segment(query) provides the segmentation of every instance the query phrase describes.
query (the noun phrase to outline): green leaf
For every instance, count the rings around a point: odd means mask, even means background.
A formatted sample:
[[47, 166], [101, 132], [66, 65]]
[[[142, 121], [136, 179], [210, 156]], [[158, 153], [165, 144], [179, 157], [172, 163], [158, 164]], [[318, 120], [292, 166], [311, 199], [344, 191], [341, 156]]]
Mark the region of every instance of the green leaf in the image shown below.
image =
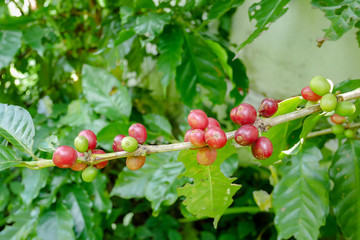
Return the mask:
[[46, 139], [39, 143], [38, 147], [40, 151], [42, 151], [52, 153], [56, 150], [57, 146], [59, 146], [60, 145], [58, 137], [54, 135], [52, 135], [46, 138]]
[[43, 169], [34, 171], [34, 170], [26, 168], [25, 167], [22, 171], [22, 183], [24, 187], [24, 191], [21, 193], [21, 197], [23, 201], [24, 204], [29, 205], [32, 201], [34, 199], [37, 197], [41, 189], [46, 186], [48, 175], [49, 177], [49, 170], [47, 169]]
[[226, 49], [228, 56], [228, 63], [232, 69], [233, 75], [231, 81], [232, 79], [233, 84], [233, 88], [230, 93], [230, 97], [235, 98], [235, 102], [234, 105], [239, 105], [247, 95], [249, 88], [249, 81], [248, 77], [246, 73], [246, 68], [239, 58], [233, 60], [235, 56], [233, 52], [228, 49]]
[[337, 40], [353, 27], [355, 23], [359, 21], [360, 17], [360, 0], [348, 0], [344, 1], [330, 0], [324, 1], [316, 0], [312, 0], [311, 4], [315, 7], [319, 8], [321, 10], [325, 13], [325, 17], [331, 21], [331, 25], [330, 28], [324, 30], [325, 34], [325, 37], [331, 40]]
[[21, 161], [19, 157], [17, 155], [16, 157], [16, 152], [8, 147], [1, 145], [0, 146], [0, 171], [2, 171], [6, 169], [14, 166], [20, 163]]
[[136, 24], [134, 28], [134, 30], [137, 34], [146, 36], [151, 40], [152, 40], [163, 31], [164, 26], [170, 21], [170, 17], [172, 17], [168, 14], [163, 14], [163, 15], [151, 12], [150, 12], [146, 15], [138, 16], [136, 19]]
[[134, 36], [135, 36], [136, 32], [135, 34], [134, 30], [130, 29], [122, 29], [124, 30], [120, 31], [118, 36], [115, 40], [114, 45], [117, 46], [128, 40]]
[[331, 200], [336, 218], [345, 236], [349, 239], [360, 239], [360, 156], [360, 141], [346, 141], [337, 151], [333, 159], [333, 163], [330, 169], [330, 175], [334, 183], [334, 187], [331, 193]]
[[62, 125], [68, 125], [72, 127], [83, 126], [89, 125], [93, 123], [95, 116], [90, 106], [83, 100], [73, 100], [68, 106], [67, 112], [65, 116], [62, 117], [59, 123]]
[[209, 11], [208, 20], [216, 19], [220, 17], [232, 8], [237, 7], [243, 4], [244, 0], [222, 0], [220, 1], [216, 1], [211, 7]]
[[22, 33], [17, 31], [0, 31], [0, 69], [9, 65], [15, 55], [21, 46], [21, 41]]
[[75, 239], [74, 230], [73, 232], [74, 223], [73, 219], [68, 209], [61, 203], [56, 203], [56, 210], [48, 210], [41, 214], [39, 218], [39, 223], [37, 229], [37, 233], [40, 238], [46, 240], [51, 236], [51, 239], [58, 240], [67, 239], [72, 240], [70, 239]]
[[26, 28], [23, 31], [23, 38], [25, 43], [28, 44], [29, 44], [30, 47], [38, 52], [40, 56], [43, 56], [45, 49], [44, 45], [42, 45], [42, 38], [44, 37], [45, 31], [46, 30], [42, 29], [39, 25], [33, 25], [33, 26]]
[[164, 133], [170, 136], [172, 135], [172, 127], [168, 119], [163, 116], [151, 113], [143, 116], [145, 121], [146, 125], [148, 125], [151, 130], [152, 131], [158, 133], [156, 134]]
[[184, 163], [186, 171], [181, 175], [195, 180], [193, 184], [188, 184], [178, 189], [178, 195], [187, 197], [183, 203], [189, 212], [199, 218], [206, 217], [210, 217], [214, 218], [213, 226], [216, 228], [220, 218], [226, 209], [230, 206], [233, 201], [232, 198], [236, 191], [240, 189], [241, 185], [233, 184], [232, 183], [236, 178], [226, 178], [220, 169], [220, 164], [228, 157], [236, 152], [236, 148], [232, 146], [229, 142], [224, 148], [218, 149], [218, 156], [215, 162], [211, 166], [198, 165], [196, 158], [197, 151], [189, 150], [180, 152], [178, 160]]
[[260, 2], [252, 5], [249, 9], [249, 17], [250, 21], [255, 20], [257, 21], [256, 26], [256, 30], [250, 34], [250, 36], [243, 42], [239, 45], [238, 51], [248, 44], [249, 44], [259, 36], [260, 34], [268, 29], [270, 24], [274, 22], [283, 15], [287, 12], [288, 8], [285, 8], [290, 1], [291, 0], [261, 0]]
[[229, 66], [228, 55], [225, 49], [218, 43], [214, 41], [207, 39], [205, 41], [210, 48], [216, 55], [221, 64], [224, 71], [229, 78], [231, 81], [233, 77], [233, 69]]
[[221, 64], [216, 54], [209, 50], [207, 43], [201, 38], [184, 33], [185, 38], [184, 45], [184, 51], [182, 63], [177, 69], [176, 82], [176, 86], [181, 95], [181, 97], [185, 104], [190, 106], [193, 104], [194, 98], [197, 94], [196, 85], [199, 84], [206, 88], [209, 92], [208, 96], [214, 104], [222, 104], [225, 96], [226, 90], [225, 74]]
[[10, 193], [9, 189], [7, 185], [3, 183], [0, 183], [0, 211], [3, 212], [7, 207], [10, 200]]
[[82, 85], [84, 93], [88, 101], [93, 107], [96, 111], [102, 114], [112, 120], [116, 120], [120, 118], [129, 117], [131, 113], [131, 99], [128, 92], [127, 88], [120, 83], [116, 78], [105, 70], [100, 68], [93, 67], [89, 65], [84, 65], [82, 72]]
[[0, 135], [4, 136], [9, 142], [21, 151], [30, 154], [33, 158], [37, 158], [33, 155], [32, 149], [34, 141], [35, 129], [33, 121], [28, 111], [21, 107], [17, 106], [2, 104], [0, 102]]
[[126, 122], [114, 122], [109, 124], [102, 129], [100, 131], [97, 135], [98, 144], [102, 146], [106, 150], [110, 151], [112, 150], [112, 146], [115, 136], [120, 134], [124, 135], [128, 135], [128, 128], [130, 127], [130, 123]]
[[320, 150], [316, 147], [310, 147], [304, 146], [303, 150], [297, 155], [284, 159], [284, 176], [275, 187], [273, 193], [273, 206], [276, 214], [275, 219], [275, 224], [278, 231], [279, 239], [287, 239], [293, 236], [297, 239], [318, 239], [320, 226], [325, 224], [326, 217], [329, 211], [329, 196], [328, 192], [330, 187], [329, 177], [326, 168], [320, 167], [319, 163], [322, 158]]
[[86, 184], [85, 187], [87, 190], [94, 204], [94, 207], [100, 212], [104, 212], [108, 214], [110, 214], [112, 209], [112, 202], [111, 202], [109, 194], [106, 188], [106, 183], [107, 185], [108, 180], [107, 176], [103, 174], [99, 174], [94, 181], [90, 184]]
[[333, 92], [335, 93], [337, 91], [341, 91], [341, 93], [344, 93], [355, 90], [355, 89], [360, 88], [360, 79], [355, 79], [351, 80], [346, 80], [339, 83], [334, 86]]
[[161, 79], [161, 83], [165, 90], [171, 80], [175, 79], [176, 73], [176, 67], [181, 64], [181, 59], [183, 40], [182, 32], [178, 26], [168, 26], [160, 36], [159, 39], [158, 49], [160, 53], [160, 55], [157, 62], [157, 66], [159, 70], [164, 74]]

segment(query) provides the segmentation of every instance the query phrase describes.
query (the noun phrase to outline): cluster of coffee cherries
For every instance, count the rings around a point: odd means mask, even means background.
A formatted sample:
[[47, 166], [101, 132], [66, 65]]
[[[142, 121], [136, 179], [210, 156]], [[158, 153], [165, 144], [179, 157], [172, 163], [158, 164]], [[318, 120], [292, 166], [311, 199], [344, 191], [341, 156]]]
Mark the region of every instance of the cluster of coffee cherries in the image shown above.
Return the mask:
[[[257, 128], [253, 125], [256, 121], [257, 115], [256, 109], [251, 105], [247, 103], [243, 103], [238, 106], [232, 109], [230, 113], [230, 117], [232, 121], [236, 124], [241, 126], [235, 133], [235, 140], [239, 145], [244, 146], [251, 146], [252, 153], [255, 158], [260, 160], [264, 160], [268, 158], [272, 155], [273, 151], [273, 146], [270, 140], [264, 136], [259, 137], [259, 132]], [[277, 112], [278, 108], [278, 103], [275, 99], [267, 98], [262, 101], [258, 110], [260, 116], [267, 118], [273, 116]]]
[[343, 136], [347, 138], [353, 138], [355, 137], [355, 133], [353, 129], [345, 129], [344, 125], [342, 125], [346, 122], [346, 118], [345, 116], [341, 116], [337, 114], [335, 114], [331, 116], [330, 119], [334, 124], [331, 128], [334, 135], [335, 134], [338, 138], [342, 138]]

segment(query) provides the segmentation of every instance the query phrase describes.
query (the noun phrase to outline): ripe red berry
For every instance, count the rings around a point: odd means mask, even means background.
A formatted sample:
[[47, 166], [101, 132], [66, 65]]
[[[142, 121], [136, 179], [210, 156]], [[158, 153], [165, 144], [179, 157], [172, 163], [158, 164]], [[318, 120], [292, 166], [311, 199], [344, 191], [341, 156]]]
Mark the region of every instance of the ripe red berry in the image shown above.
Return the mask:
[[137, 140], [139, 144], [143, 144], [146, 141], [147, 137], [147, 133], [146, 129], [142, 124], [138, 123], [135, 123], [130, 126], [128, 131], [129, 135]]
[[190, 132], [194, 130], [195, 129], [190, 129], [186, 131], [184, 138], [184, 142], [189, 142], [190, 140], [189, 141], [189, 136]]
[[[107, 166], [108, 165], [108, 161], [103, 161], [105, 162], [101, 162], [94, 165], [97, 169], [101, 169]], [[96, 150], [92, 150], [92, 154], [105, 154], [105, 153], [103, 150], [99, 149], [94, 149]]]
[[260, 115], [267, 118], [272, 116], [277, 112], [278, 108], [278, 104], [276, 100], [271, 98], [267, 98], [262, 101], [258, 110], [258, 111]]
[[71, 147], [67, 146], [59, 146], [55, 151], [52, 158], [53, 162], [57, 167], [62, 168], [69, 168], [76, 163], [77, 157], [77, 155], [76, 150]]
[[218, 127], [212, 127], [214, 128], [207, 129], [205, 133], [205, 140], [208, 145], [212, 148], [218, 149], [223, 147], [226, 145], [227, 139], [225, 132], [220, 128]]
[[268, 158], [272, 155], [273, 151], [273, 146], [271, 142], [268, 138], [264, 137], [259, 137], [252, 145], [251, 149], [254, 157], [260, 160], [263, 160]]
[[126, 159], [126, 165], [130, 170], [134, 171], [139, 169], [144, 165], [146, 157], [144, 156], [131, 156]]
[[205, 140], [205, 131], [200, 129], [193, 129], [189, 134], [189, 139], [192, 144], [196, 146], [201, 147], [206, 145]]
[[188, 116], [188, 122], [190, 126], [194, 129], [200, 129], [205, 130], [208, 125], [208, 118], [205, 112], [201, 110], [197, 109], [191, 111]]
[[208, 120], [208, 124], [207, 128], [217, 127], [221, 127], [219, 123], [216, 119], [209, 117]]
[[114, 152], [123, 151], [123, 148], [121, 146], [121, 142], [124, 137], [127, 137], [124, 135], [117, 135], [116, 137], [115, 135], [114, 141], [112, 147], [112, 148]]
[[251, 105], [246, 103], [241, 103], [237, 108], [235, 115], [235, 120], [237, 124], [242, 125], [252, 124], [255, 122], [257, 115], [256, 109]]
[[258, 136], [259, 133], [257, 128], [255, 126], [251, 125], [243, 125], [245, 126], [241, 126], [235, 133], [235, 141], [239, 144], [243, 146], [251, 145], [251, 144], [257, 140]]
[[[72, 167], [71, 165], [71, 169], [75, 171], [81, 171], [85, 169], [85, 168], [89, 165], [83, 162], [76, 162]], [[84, 157], [85, 155], [86, 154], [82, 153], [76, 151], [77, 155], [77, 157]]]
[[235, 107], [231, 110], [230, 115], [230, 117], [232, 121], [236, 124], [238, 124], [236, 120], [236, 117], [237, 107]]
[[97, 144], [97, 138], [95, 134], [90, 130], [83, 130], [77, 135], [82, 136], [83, 136], [87, 138], [89, 146], [88, 149], [91, 150], [95, 149]]
[[197, 154], [197, 162], [202, 165], [211, 165], [215, 161], [217, 156], [217, 152], [216, 149], [213, 149], [208, 147], [204, 147], [199, 150]]
[[331, 116], [331, 121], [336, 124], [342, 124], [346, 121], [346, 117], [338, 115], [339, 114], [335, 114]]
[[306, 100], [311, 101], [317, 101], [321, 99], [321, 96], [318, 95], [311, 90], [310, 86], [307, 86], [303, 88], [301, 92], [302, 97]]

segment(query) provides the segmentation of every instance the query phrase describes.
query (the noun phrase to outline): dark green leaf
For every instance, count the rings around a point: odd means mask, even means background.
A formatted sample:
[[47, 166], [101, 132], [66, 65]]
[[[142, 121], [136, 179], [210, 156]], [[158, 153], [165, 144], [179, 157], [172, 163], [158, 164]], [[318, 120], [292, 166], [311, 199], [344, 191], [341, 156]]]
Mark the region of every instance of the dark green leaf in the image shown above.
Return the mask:
[[235, 98], [235, 102], [234, 105], [236, 106], [240, 104], [246, 96], [248, 92], [249, 88], [249, 81], [248, 77], [246, 73], [246, 69], [244, 65], [239, 58], [234, 60], [235, 55], [233, 52], [228, 49], [227, 48], [228, 59], [228, 63], [232, 69], [233, 75], [231, 80], [232, 80], [234, 86], [230, 93], [231, 97]]
[[344, 93], [355, 90], [355, 89], [360, 88], [360, 79], [354, 79], [352, 80], [346, 80], [339, 83], [334, 86], [333, 92], [340, 91], [342, 92], [340, 93]]
[[2, 171], [6, 169], [14, 166], [20, 163], [21, 161], [19, 157], [17, 156], [16, 155], [15, 151], [6, 146], [0, 145], [0, 171]]
[[7, 185], [2, 183], [0, 185], [0, 211], [3, 212], [6, 207], [7, 207], [10, 200], [10, 192]]
[[164, 133], [170, 136], [173, 134], [171, 133], [172, 127], [169, 121], [163, 116], [151, 113], [143, 116], [144, 118], [145, 123], [150, 127], [151, 131], [158, 133], [156, 134]]
[[163, 14], [163, 15], [151, 12], [150, 12], [146, 15], [138, 16], [136, 20], [136, 25], [134, 29], [136, 33], [140, 35], [144, 35], [149, 38], [149, 41], [153, 39], [162, 32], [164, 27], [170, 20], [170, 15], [168, 14]]
[[106, 184], [108, 180], [107, 176], [103, 174], [99, 174], [94, 181], [90, 184], [86, 184], [85, 187], [87, 189], [96, 209], [100, 212], [104, 212], [108, 214], [110, 214], [112, 209], [112, 202], [111, 202], [109, 194], [106, 188]]
[[120, 32], [114, 43], [115, 45], [116, 46], [123, 43], [124, 42], [128, 40], [133, 37], [136, 33], [135, 34], [134, 30], [131, 29], [127, 30], [129, 29], [125, 29], [121, 31]]
[[14, 56], [17, 52], [21, 46], [21, 40], [22, 34], [21, 32], [13, 31], [0, 31], [0, 69], [6, 66], [8, 66], [13, 59]]
[[34, 199], [38, 196], [40, 189], [41, 189], [46, 185], [47, 179], [49, 175], [49, 170], [47, 169], [43, 169], [34, 171], [34, 170], [26, 168], [25, 167], [22, 171], [22, 183], [24, 187], [24, 191], [21, 193], [21, 197], [23, 201], [24, 204], [29, 205], [32, 201]]
[[110, 151], [112, 150], [112, 146], [115, 136], [120, 134], [124, 135], [128, 135], [128, 129], [130, 126], [130, 124], [126, 122], [114, 122], [109, 124], [102, 129], [100, 131], [97, 135], [98, 144], [102, 146], [106, 150]]
[[90, 106], [83, 100], [74, 100], [68, 105], [68, 109], [66, 115], [64, 115], [61, 119], [60, 124], [63, 125], [68, 125], [72, 127], [81, 126], [85, 126], [90, 125], [94, 122], [95, 116]]
[[[221, 171], [223, 172], [226, 177], [231, 177], [233, 174], [237, 169], [239, 165], [239, 161], [238, 156], [237, 154], [234, 154], [224, 160], [220, 167], [221, 167]], [[222, 157], [221, 155], [219, 156], [218, 154], [218, 157]]]
[[44, 29], [43, 29], [38, 25], [34, 25], [32, 26], [24, 29], [23, 32], [23, 38], [25, 43], [30, 45], [30, 47], [38, 52], [40, 56], [43, 56], [45, 49], [44, 45], [42, 45], [42, 39], [45, 33]]

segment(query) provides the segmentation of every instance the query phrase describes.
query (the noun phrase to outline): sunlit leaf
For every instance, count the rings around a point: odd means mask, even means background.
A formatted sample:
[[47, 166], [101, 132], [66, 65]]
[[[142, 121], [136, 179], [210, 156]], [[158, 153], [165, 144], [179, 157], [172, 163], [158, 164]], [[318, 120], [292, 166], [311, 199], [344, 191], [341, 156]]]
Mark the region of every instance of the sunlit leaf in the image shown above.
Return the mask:
[[6, 169], [14, 166], [20, 163], [21, 161], [19, 157], [17, 156], [16, 155], [15, 151], [5, 146], [1, 145], [0, 146], [0, 171], [2, 171]]
[[136, 20], [136, 24], [134, 29], [137, 34], [145, 35], [146, 36], [151, 40], [155, 38], [155, 36], [159, 35], [162, 31], [164, 27], [170, 20], [170, 15], [168, 14], [163, 14], [163, 15], [151, 12], [147, 13], [149, 14], [139, 16]]

